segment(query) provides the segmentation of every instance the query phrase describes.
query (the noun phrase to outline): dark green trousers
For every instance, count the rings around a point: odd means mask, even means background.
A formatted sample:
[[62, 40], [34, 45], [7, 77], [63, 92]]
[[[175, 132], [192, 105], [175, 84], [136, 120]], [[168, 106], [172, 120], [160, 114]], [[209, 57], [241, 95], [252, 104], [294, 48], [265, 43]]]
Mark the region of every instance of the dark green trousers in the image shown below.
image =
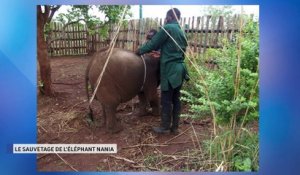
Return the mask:
[[[161, 103], [162, 107], [161, 116], [161, 127], [165, 128], [166, 129], [176, 129], [178, 128], [180, 112], [181, 111], [180, 92], [181, 86], [178, 87], [174, 89], [169, 85], [169, 90], [167, 91], [161, 91]], [[172, 120], [172, 124], [171, 126], [171, 122]]]

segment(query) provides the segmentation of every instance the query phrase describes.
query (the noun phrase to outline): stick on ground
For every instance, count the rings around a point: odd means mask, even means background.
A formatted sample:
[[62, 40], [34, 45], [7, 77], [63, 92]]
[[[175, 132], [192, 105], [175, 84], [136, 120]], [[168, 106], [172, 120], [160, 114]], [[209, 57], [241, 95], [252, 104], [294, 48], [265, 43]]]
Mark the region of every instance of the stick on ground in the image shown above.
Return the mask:
[[77, 172], [78, 172], [78, 170], [74, 168], [71, 164], [64, 160], [59, 154], [55, 153], [60, 159], [72, 169]]
[[125, 161], [131, 163], [135, 164], [135, 162], [126, 158], [117, 156], [110, 155], [110, 157], [112, 157], [116, 159]]
[[177, 138], [182, 135], [192, 127], [190, 127], [188, 128], [181, 133], [170, 139], [164, 142], [167, 143]]

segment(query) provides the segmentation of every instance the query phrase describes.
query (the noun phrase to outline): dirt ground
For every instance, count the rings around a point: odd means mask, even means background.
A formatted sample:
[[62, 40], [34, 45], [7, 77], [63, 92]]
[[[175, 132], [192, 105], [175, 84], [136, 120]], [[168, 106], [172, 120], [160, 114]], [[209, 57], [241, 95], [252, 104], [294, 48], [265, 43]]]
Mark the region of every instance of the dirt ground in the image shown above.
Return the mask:
[[[156, 116], [151, 116], [137, 117], [132, 114], [137, 105], [138, 101], [137, 97], [130, 101], [119, 106], [117, 112], [117, 116], [124, 128], [121, 132], [114, 134], [106, 133], [102, 121], [102, 110], [100, 104], [96, 101], [93, 102], [92, 107], [94, 109], [95, 125], [90, 125], [87, 121], [88, 102], [85, 91], [84, 76], [89, 57], [59, 57], [51, 59], [53, 87], [56, 93], [56, 97], [50, 98], [38, 94], [38, 104], [37, 125], [38, 135], [37, 142], [40, 143], [56, 144], [60, 143], [69, 144], [102, 144], [116, 143], [118, 148], [118, 154], [39, 154], [37, 157], [37, 167], [38, 171], [184, 171], [186, 164], [185, 155], [189, 154], [189, 150], [198, 149], [203, 140], [210, 137], [212, 129], [212, 122], [208, 119], [193, 121], [186, 119], [181, 119], [180, 124], [180, 131], [179, 135], [168, 134], [160, 135], [154, 133], [151, 128], [159, 125], [160, 118]], [[186, 106], [183, 106], [183, 111], [187, 111]]]

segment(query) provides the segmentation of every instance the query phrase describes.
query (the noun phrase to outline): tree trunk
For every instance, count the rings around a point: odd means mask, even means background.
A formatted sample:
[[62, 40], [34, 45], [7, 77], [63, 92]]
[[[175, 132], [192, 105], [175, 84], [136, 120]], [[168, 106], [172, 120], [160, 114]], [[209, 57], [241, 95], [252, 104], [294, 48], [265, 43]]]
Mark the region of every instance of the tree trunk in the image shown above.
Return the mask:
[[48, 57], [47, 48], [47, 44], [44, 38], [44, 28], [45, 22], [42, 17], [41, 14], [38, 14], [37, 25], [37, 52], [38, 60], [40, 68], [40, 74], [42, 86], [40, 88], [41, 93], [46, 95], [49, 96], [53, 96], [54, 94], [52, 89], [51, 70], [50, 61]]

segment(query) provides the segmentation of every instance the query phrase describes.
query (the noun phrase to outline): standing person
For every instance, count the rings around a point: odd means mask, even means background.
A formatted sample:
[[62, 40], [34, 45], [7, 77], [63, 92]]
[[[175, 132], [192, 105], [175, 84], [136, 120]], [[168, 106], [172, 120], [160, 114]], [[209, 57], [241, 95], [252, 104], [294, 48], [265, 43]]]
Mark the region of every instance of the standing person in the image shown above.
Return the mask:
[[166, 24], [154, 35], [152, 39], [143, 45], [138, 49], [136, 53], [140, 55], [147, 53], [153, 50], [161, 49], [160, 64], [160, 71], [161, 93], [161, 103], [162, 107], [161, 114], [161, 123], [159, 127], [153, 127], [154, 132], [159, 133], [166, 133], [170, 131], [174, 133], [178, 133], [178, 128], [180, 112], [181, 108], [180, 95], [180, 91], [184, 79], [188, 79], [186, 68], [184, 62], [184, 55], [183, 51], [185, 51], [187, 44], [184, 34], [179, 25], [176, 19], [180, 19], [180, 11], [176, 8], [169, 10], [166, 15]]

